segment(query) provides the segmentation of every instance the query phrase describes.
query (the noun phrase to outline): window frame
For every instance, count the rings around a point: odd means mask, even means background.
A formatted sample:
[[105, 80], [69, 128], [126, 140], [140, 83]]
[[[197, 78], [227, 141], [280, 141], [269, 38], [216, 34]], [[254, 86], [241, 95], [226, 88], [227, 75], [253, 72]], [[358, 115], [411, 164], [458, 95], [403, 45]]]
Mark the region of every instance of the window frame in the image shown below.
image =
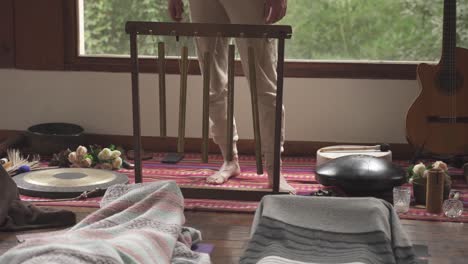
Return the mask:
[[[327, 61], [292, 61], [290, 60], [285, 62], [284, 77], [303, 78], [333, 78], [356, 79], [383, 79], [406, 80], [416, 80], [416, 67], [422, 62], [377, 62], [371, 61], [367, 62]], [[79, 56], [79, 49], [78, 0], [64, 1], [64, 40], [65, 48], [64, 61], [66, 70], [77, 71], [129, 72], [131, 71], [131, 67], [130, 58], [95, 56]], [[140, 72], [145, 73], [153, 73], [157, 72], [157, 67], [156, 58], [140, 58]], [[166, 73], [171, 74], [179, 74], [178, 60], [168, 58], [166, 64]], [[200, 75], [199, 66], [195, 59], [191, 59], [194, 63], [190, 63], [189, 74], [194, 75]], [[236, 60], [236, 76], [242, 75], [242, 68], [240, 62]]]

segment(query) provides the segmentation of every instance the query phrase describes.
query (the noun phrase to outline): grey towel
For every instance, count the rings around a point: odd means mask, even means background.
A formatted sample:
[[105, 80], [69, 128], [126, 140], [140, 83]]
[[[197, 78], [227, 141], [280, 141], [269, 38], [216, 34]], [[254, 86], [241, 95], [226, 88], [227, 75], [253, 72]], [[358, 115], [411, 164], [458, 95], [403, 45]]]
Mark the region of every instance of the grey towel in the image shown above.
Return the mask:
[[0, 164], [0, 231], [16, 231], [32, 229], [57, 227], [74, 225], [76, 222], [76, 217], [73, 212], [65, 210], [48, 208], [39, 208], [30, 203], [20, 200], [16, 183], [11, 178], [4, 168]]
[[403, 263], [416, 263], [412, 245], [402, 227], [398, 217], [390, 204], [382, 200], [371, 198], [310, 197], [283, 195], [271, 195], [263, 198], [256, 212], [252, 230], [252, 237], [240, 263]]

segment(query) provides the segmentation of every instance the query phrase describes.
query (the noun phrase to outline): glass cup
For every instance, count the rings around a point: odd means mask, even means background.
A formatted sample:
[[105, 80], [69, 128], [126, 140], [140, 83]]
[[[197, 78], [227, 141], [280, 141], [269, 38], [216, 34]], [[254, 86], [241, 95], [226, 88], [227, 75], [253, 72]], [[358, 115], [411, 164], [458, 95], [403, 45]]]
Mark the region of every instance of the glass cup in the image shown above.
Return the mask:
[[463, 204], [459, 199], [460, 192], [456, 190], [451, 190], [449, 197], [449, 199], [445, 200], [443, 204], [443, 210], [445, 215], [450, 218], [456, 218], [461, 216], [463, 212]]
[[411, 198], [411, 193], [409, 188], [407, 187], [399, 186], [393, 188], [393, 204], [394, 208], [397, 213], [405, 213], [409, 211], [410, 202]]

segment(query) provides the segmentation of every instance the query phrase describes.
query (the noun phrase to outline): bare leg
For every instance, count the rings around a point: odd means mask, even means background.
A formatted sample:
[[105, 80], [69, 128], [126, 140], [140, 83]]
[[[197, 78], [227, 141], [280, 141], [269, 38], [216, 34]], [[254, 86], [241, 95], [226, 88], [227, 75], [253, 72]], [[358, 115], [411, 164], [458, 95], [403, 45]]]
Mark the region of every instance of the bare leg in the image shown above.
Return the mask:
[[[200, 37], [196, 39], [197, 50], [199, 57], [200, 67], [203, 68], [203, 55], [206, 51], [210, 51], [212, 55], [210, 92], [209, 100], [210, 108], [209, 114], [210, 118], [210, 129], [214, 142], [219, 146], [224, 159], [225, 160], [219, 171], [208, 177], [205, 182], [212, 184], [223, 184], [230, 178], [240, 174], [236, 144], [238, 138], [235, 121], [234, 124], [233, 139], [234, 143], [233, 148], [233, 161], [226, 161], [226, 145], [228, 141], [226, 137], [227, 125], [227, 84], [228, 40], [224, 38], [206, 38]], [[231, 23], [223, 7], [218, 0], [190, 0], [190, 6], [192, 22], [207, 23]]]
[[[249, 42], [245, 39], [238, 39], [237, 43], [245, 75], [248, 76], [248, 47], [253, 45], [257, 58], [256, 64], [258, 96], [260, 129], [262, 141], [262, 148], [264, 152], [270, 187], [273, 181], [273, 170], [274, 130], [275, 118], [283, 118], [283, 126], [281, 140], [281, 146], [284, 141], [284, 114], [280, 117], [275, 117], [276, 93], [276, 43], [270, 39], [259, 39]], [[214, 142], [219, 145], [224, 158], [225, 158], [226, 133], [227, 77], [227, 39], [197, 38], [197, 48], [200, 56], [206, 51], [213, 51], [214, 56], [211, 71], [210, 104], [210, 126]], [[264, 14], [264, 1], [240, 0], [235, 1], [229, 0], [190, 0], [191, 17], [193, 22], [210, 23], [264, 24], [263, 18]], [[232, 162], [225, 161], [219, 171], [207, 178], [207, 183], [220, 184], [226, 182], [229, 178], [240, 174], [237, 154], [237, 150], [234, 145]], [[295, 193], [295, 189], [287, 183], [283, 176], [280, 176], [280, 190], [291, 193]], [[234, 144], [238, 139], [235, 122], [234, 123]], [[201, 67], [203, 68], [202, 57], [199, 57]]]
[[[276, 72], [277, 60], [277, 48], [276, 41], [269, 39], [244, 39], [240, 38], [236, 40], [245, 76], [249, 76], [248, 50], [249, 46], [253, 47], [256, 57], [255, 65], [258, 100], [260, 129], [262, 150], [265, 157], [266, 169], [268, 174], [270, 187], [272, 187], [273, 177], [273, 157], [275, 137], [275, 122], [276, 118], [281, 118], [283, 126], [281, 136], [281, 150], [284, 142], [284, 109], [281, 116], [276, 117], [276, 86], [277, 76]], [[238, 24], [264, 24], [264, 1], [240, 0], [217, 0], [222, 4], [231, 23]], [[280, 190], [291, 193], [296, 193], [295, 189], [288, 184], [282, 175], [280, 177]]]
[[224, 144], [224, 148], [221, 144], [220, 147], [224, 160], [225, 160], [223, 164], [219, 170], [214, 174], [210, 176], [206, 179], [206, 182], [212, 184], [222, 184], [226, 182], [229, 178], [237, 176], [241, 173], [240, 168], [238, 161], [238, 157], [236, 145], [234, 142], [233, 149], [233, 157], [232, 161], [226, 161], [225, 156], [226, 158], [226, 148]]

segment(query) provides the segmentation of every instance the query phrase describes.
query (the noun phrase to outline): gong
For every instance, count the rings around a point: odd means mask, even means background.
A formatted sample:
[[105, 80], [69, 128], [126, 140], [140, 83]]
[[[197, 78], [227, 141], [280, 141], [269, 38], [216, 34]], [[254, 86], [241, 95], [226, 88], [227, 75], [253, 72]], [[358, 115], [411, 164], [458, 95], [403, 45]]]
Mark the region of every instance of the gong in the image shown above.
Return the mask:
[[98, 189], [102, 190], [101, 194], [109, 187], [116, 184], [124, 184], [128, 183], [128, 177], [123, 174], [108, 170], [93, 169], [85, 168], [58, 168], [60, 169], [39, 170], [20, 174], [14, 177], [13, 178], [17, 185], [20, 194], [30, 196], [48, 198], [73, 198], [78, 196], [87, 191], [92, 191]]

